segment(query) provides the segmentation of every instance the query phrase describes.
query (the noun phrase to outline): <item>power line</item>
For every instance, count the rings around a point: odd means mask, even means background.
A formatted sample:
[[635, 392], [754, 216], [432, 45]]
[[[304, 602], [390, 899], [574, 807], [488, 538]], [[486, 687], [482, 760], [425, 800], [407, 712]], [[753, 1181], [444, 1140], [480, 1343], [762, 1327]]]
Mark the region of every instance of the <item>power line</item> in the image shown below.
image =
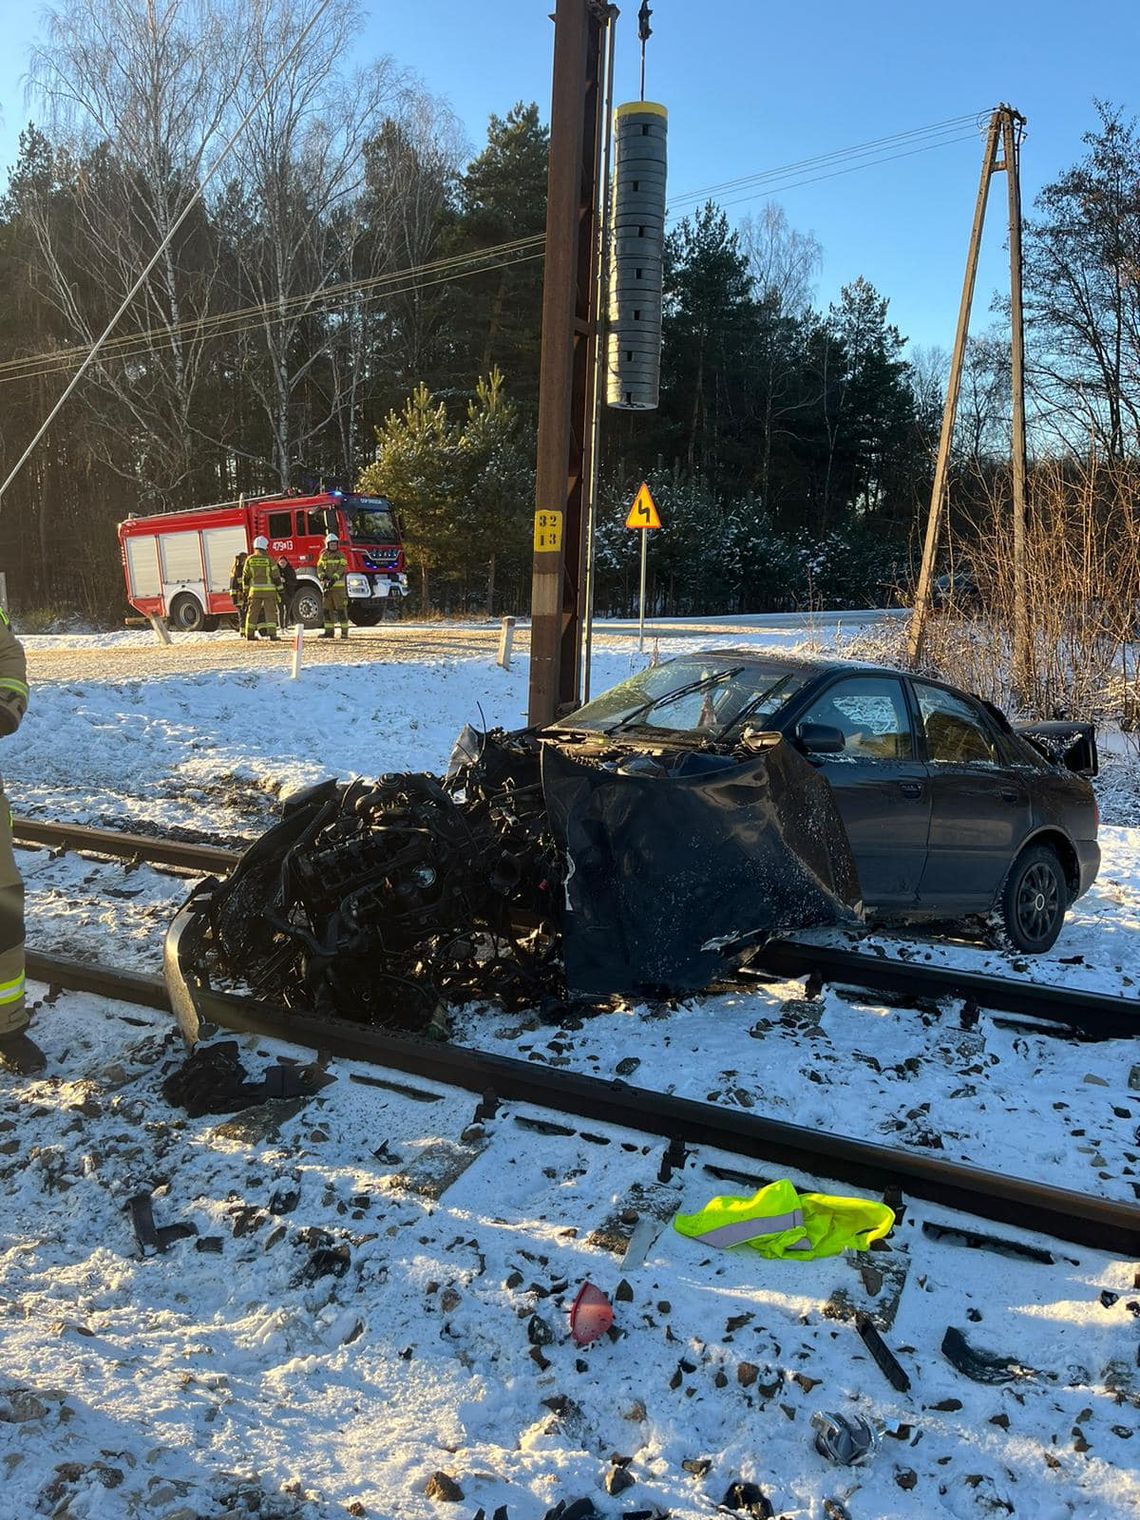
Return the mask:
[[321, 0], [309, 21], [302, 27], [289, 51], [284, 54], [224, 145], [216, 156], [192, 195], [163, 238], [99, 338], [88, 351], [80, 366], [3, 482], [0, 486], [0, 506], [6, 492], [30, 456], [96, 356], [146, 281], [162, 255], [205, 192], [205, 188], [244, 129], [330, 5], [332, 0]]
[[863, 168], [875, 167], [937, 148], [963, 142], [976, 141], [976, 134], [971, 132], [897, 153], [886, 155], [865, 163], [856, 163], [830, 172], [776, 185], [769, 189], [760, 190], [720, 202], [725, 207], [740, 204], [761, 194], [780, 193], [845, 175]]
[[[416, 288], [419, 276], [456, 268], [456, 278], [493, 270], [505, 263], [522, 262], [504, 256], [536, 249], [541, 257], [542, 234], [373, 276], [320, 287], [280, 301], [275, 299], [170, 325], [136, 330], [104, 345], [103, 356], [125, 357], [147, 352], [172, 337], [182, 335], [227, 336], [230, 324], [272, 314], [287, 322], [311, 307], [359, 293], [403, 294]], [[0, 363], [0, 382], [35, 378], [70, 368], [84, 358], [87, 349], [50, 349]], [[246, 331], [265, 324], [260, 320], [234, 330]], [[414, 283], [390, 290], [384, 289], [410, 279]], [[461, 267], [470, 264], [484, 265], [486, 269]]]
[[849, 158], [864, 156], [917, 139], [950, 132], [958, 132], [967, 124], [978, 130], [979, 113], [971, 112], [939, 122], [816, 155], [781, 166], [732, 179], [670, 197], [670, 207], [739, 189], [745, 185], [782, 177], [786, 174], [823, 167], [830, 163]]
[[[536, 234], [463, 255], [456, 255], [380, 275], [320, 287], [280, 301], [276, 299], [179, 323], [136, 331], [102, 344], [103, 356], [122, 360], [146, 356], [159, 344], [181, 334], [216, 339], [232, 337], [295, 318], [309, 308], [334, 306], [345, 297], [395, 297], [543, 257], [544, 234]], [[953, 144], [973, 140], [974, 132], [961, 133], [962, 125], [978, 122], [976, 112], [943, 121], [698, 189], [673, 198], [670, 207], [746, 186], [761, 187], [721, 201], [722, 207], [736, 205], [765, 193], [780, 193]], [[50, 350], [0, 363], [0, 384], [46, 377], [90, 362], [94, 349]], [[841, 167], [788, 180], [786, 176], [808, 168], [825, 168], [831, 163]], [[917, 141], [918, 145], [885, 154], [881, 149]], [[80, 378], [82, 367], [57, 405], [57, 409]], [[419, 278], [438, 273], [440, 278]]]

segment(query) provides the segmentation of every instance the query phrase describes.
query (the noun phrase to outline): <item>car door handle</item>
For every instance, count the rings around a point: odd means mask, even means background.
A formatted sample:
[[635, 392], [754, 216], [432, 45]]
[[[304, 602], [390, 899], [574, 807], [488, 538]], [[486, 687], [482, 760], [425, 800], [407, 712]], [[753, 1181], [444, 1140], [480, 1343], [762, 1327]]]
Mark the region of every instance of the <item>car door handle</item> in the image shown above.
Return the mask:
[[917, 799], [922, 797], [923, 793], [923, 787], [921, 783], [916, 781], [899, 781], [899, 790], [905, 797]]
[[1004, 801], [1011, 804], [1017, 803], [1020, 799], [1020, 795], [1016, 789], [1002, 789], [1001, 796]]

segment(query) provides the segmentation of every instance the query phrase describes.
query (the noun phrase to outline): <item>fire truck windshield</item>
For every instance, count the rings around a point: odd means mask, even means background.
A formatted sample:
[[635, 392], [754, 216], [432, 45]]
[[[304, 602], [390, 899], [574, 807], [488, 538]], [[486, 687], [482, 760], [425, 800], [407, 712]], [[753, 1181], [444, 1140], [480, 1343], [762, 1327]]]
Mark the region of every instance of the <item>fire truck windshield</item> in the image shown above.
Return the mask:
[[364, 500], [350, 506], [346, 502], [345, 509], [351, 540], [356, 543], [387, 544], [399, 544], [399, 538], [390, 504], [382, 498], [370, 501]]

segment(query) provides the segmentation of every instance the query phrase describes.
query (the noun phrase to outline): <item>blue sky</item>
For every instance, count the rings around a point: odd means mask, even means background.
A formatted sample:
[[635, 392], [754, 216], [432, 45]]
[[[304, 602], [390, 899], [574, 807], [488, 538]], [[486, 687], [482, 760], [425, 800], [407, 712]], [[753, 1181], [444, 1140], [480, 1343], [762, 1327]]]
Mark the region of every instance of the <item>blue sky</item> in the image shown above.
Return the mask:
[[[1029, 118], [1023, 154], [1023, 193], [1027, 212], [1037, 189], [1080, 155], [1080, 136], [1095, 122], [1094, 96], [1139, 109], [1140, 7], [1135, 0], [1100, 0], [1094, 7], [1069, 0], [1038, 0], [1015, 11], [1012, 24], [993, 3], [917, 4], [912, 0], [806, 0], [790, 5], [772, 0], [652, 0], [654, 33], [648, 51], [647, 94], [670, 107], [670, 192], [675, 195], [912, 129], [1011, 102]], [[842, 284], [862, 273], [890, 298], [892, 318], [915, 343], [951, 345], [982, 148], [981, 136], [966, 127], [966, 140], [775, 194], [794, 226], [814, 232], [825, 250], [818, 299], [831, 300]], [[504, 113], [516, 99], [537, 100], [545, 117], [549, 108], [553, 0], [363, 0], [366, 19], [360, 55], [387, 53], [417, 71], [432, 91], [449, 99], [477, 150], [490, 112]], [[21, 84], [38, 9], [24, 0], [0, 0], [6, 45], [0, 60], [0, 162], [11, 163], [20, 127], [28, 115]], [[994, 199], [975, 310], [975, 331], [987, 324], [989, 295], [1005, 279], [1001, 199]], [[618, 29], [618, 99], [637, 96], [637, 0], [622, 0]], [[764, 206], [765, 192], [728, 209], [733, 218]]]

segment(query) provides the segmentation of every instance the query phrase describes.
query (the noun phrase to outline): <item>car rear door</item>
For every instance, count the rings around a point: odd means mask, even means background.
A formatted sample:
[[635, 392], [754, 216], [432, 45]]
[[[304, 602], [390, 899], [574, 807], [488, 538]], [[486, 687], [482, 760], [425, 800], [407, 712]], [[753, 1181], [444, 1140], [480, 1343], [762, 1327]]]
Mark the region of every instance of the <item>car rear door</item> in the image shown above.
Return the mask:
[[900, 677], [869, 672], [839, 678], [813, 697], [797, 721], [837, 728], [845, 735], [842, 752], [809, 756], [832, 785], [857, 865], [864, 903], [875, 908], [902, 908], [914, 904], [925, 865], [931, 806], [925, 766], [918, 757], [912, 718]]
[[1012, 766], [1001, 735], [978, 701], [922, 681], [911, 681], [919, 717], [931, 799], [929, 851], [920, 889], [920, 904], [950, 911], [986, 911], [992, 904], [1013, 859], [1032, 824], [1032, 804], [1025, 769]]

